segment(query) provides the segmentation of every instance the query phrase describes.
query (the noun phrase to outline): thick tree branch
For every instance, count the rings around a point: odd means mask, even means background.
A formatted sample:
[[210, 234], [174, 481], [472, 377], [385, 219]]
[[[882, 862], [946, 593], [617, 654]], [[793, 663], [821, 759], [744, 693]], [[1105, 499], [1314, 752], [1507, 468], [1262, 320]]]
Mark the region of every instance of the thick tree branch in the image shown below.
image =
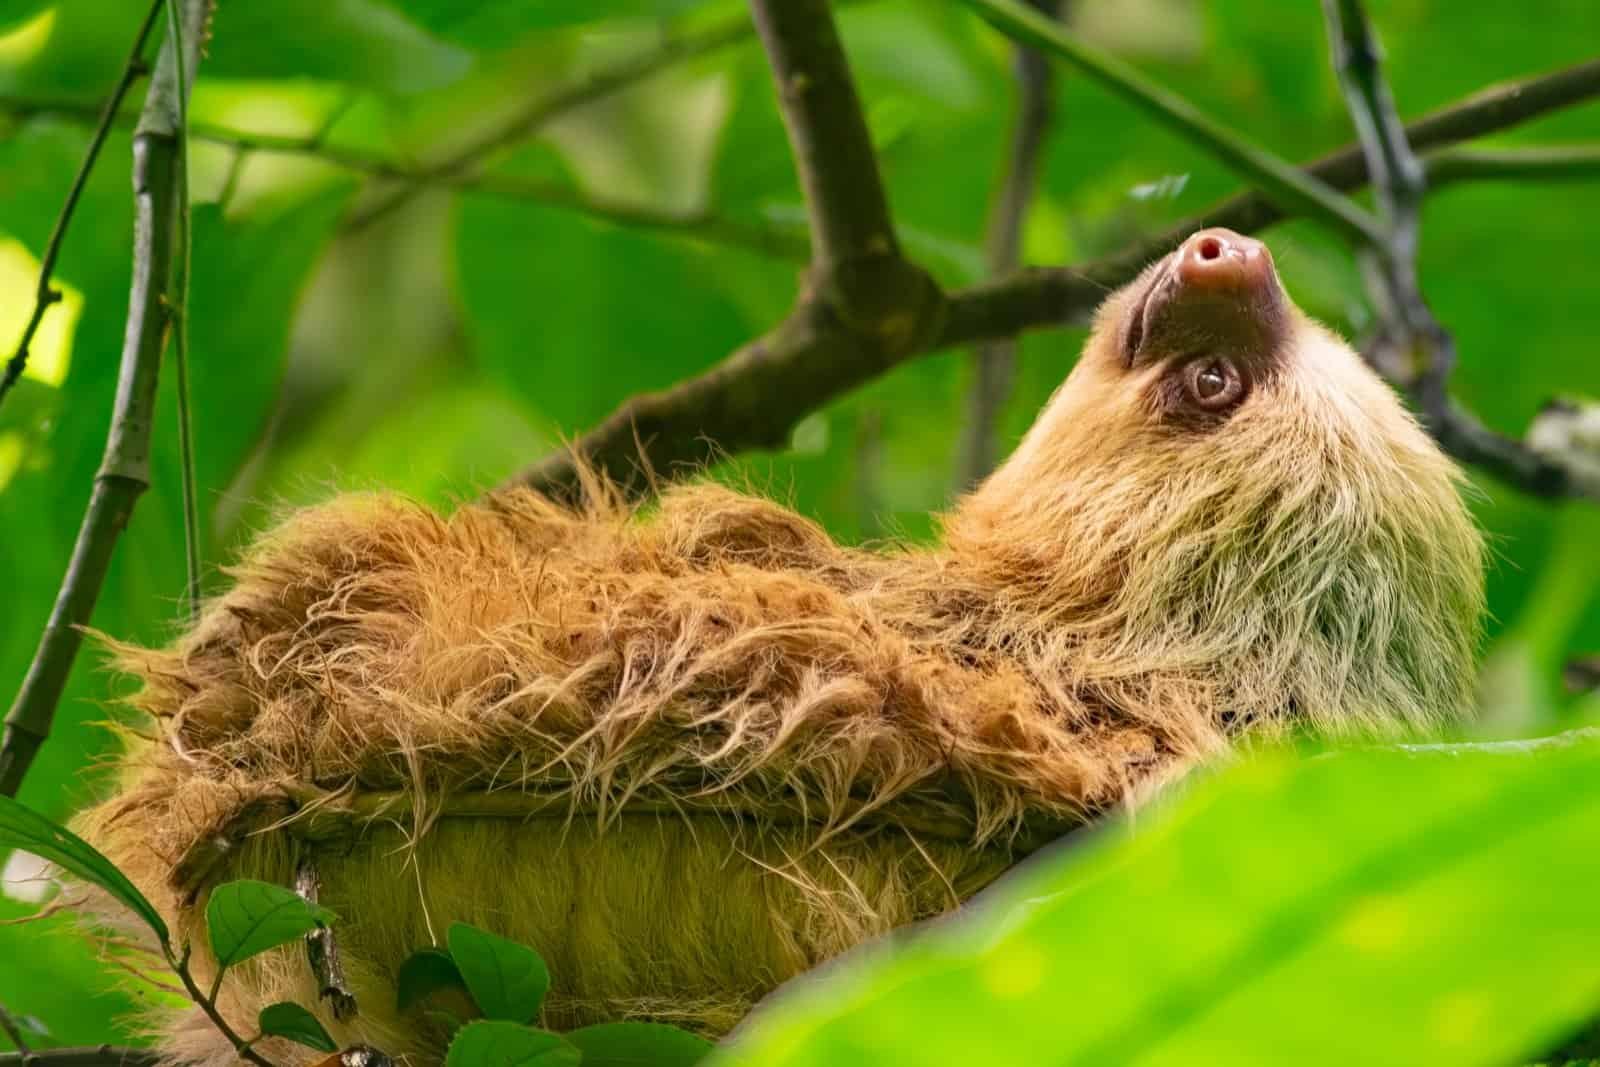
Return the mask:
[[[794, 424], [814, 410], [910, 358], [938, 350], [1081, 320], [1105, 295], [1198, 228], [1221, 224], [1245, 232], [1261, 229], [1286, 216], [1253, 191], [1224, 201], [1158, 235], [1103, 258], [1066, 268], [1033, 268], [942, 297], [936, 328], [911, 345], [890, 353], [858, 336], [842, 336], [823, 323], [799, 330], [782, 328], [743, 348], [706, 372], [665, 391], [635, 397], [568, 449], [531, 465], [506, 483], [568, 495], [578, 482], [572, 454], [637, 492], [649, 484], [641, 467], [664, 473], [699, 468], [724, 453], [782, 446]], [[1503, 129], [1600, 94], [1600, 60], [1484, 90], [1406, 127], [1410, 143], [1438, 147]], [[1463, 418], [1447, 424], [1445, 446], [1466, 462], [1484, 461], [1491, 472], [1530, 492], [1550, 494], [1566, 482], [1516, 466], [1525, 458], [1520, 451], [1494, 462], [1497, 435], [1470, 433], [1473, 424]], [[1352, 190], [1365, 182], [1366, 169], [1359, 146], [1351, 144], [1307, 166], [1307, 170], [1336, 187]]]
[[828, 273], [853, 260], [898, 256], [899, 250], [871, 139], [827, 0], [752, 0], [753, 17], [770, 63], [810, 221], [814, 263], [819, 273]]
[[104, 143], [118, 116], [122, 100], [135, 80], [146, 71], [142, 57], [146, 41], [165, 0], [154, 0], [140, 25], [126, 62], [115, 86], [103, 105], [84, 157], [48, 239], [41, 261], [34, 308], [15, 350], [0, 376], [0, 403], [25, 370], [31, 343], [49, 307], [61, 299], [61, 293], [50, 285], [67, 229]]
[[[1019, 44], [1014, 61], [1018, 103], [1015, 123], [1000, 185], [991, 208], [986, 241], [988, 276], [1003, 278], [1019, 266], [1022, 232], [1028, 206], [1034, 194], [1041, 152], [1051, 128], [1053, 83], [1051, 64], [1037, 48]], [[998, 459], [998, 421], [1011, 392], [1015, 371], [1017, 340], [1005, 336], [980, 345], [973, 357], [974, 381], [967, 395], [967, 413], [958, 455], [957, 487], [964, 490], [981, 480], [994, 468]], [[1064, 0], [1028, 0], [1043, 13], [1059, 19]]]
[[[117, 392], [105, 452], [55, 606], [45, 626], [38, 649], [5, 722], [4, 742], [0, 746], [0, 794], [14, 797], [40, 745], [47, 736], [118, 539], [150, 477], [149, 455], [159, 365], [169, 326], [170, 281], [178, 210], [181, 95], [187, 97], [190, 83], [178, 80], [179, 58], [170, 41], [162, 50], [133, 141], [135, 220], [132, 287]], [[182, 70], [192, 79], [210, 9], [210, 0], [183, 0]]]
[[1229, 166], [1282, 208], [1325, 223], [1351, 240], [1377, 241], [1383, 236], [1377, 221], [1365, 210], [1310, 173], [1300, 169], [1211, 118], [1180, 95], [1167, 90], [1121, 60], [1088, 47], [1069, 34], [1064, 27], [1018, 0], [963, 0], [989, 22], [1014, 39], [1035, 46], [1074, 65], [1080, 71], [1146, 111], [1157, 120]]
[[580, 488], [583, 466], [598, 469], [633, 493], [647, 489], [656, 474], [702, 465], [718, 448], [779, 447], [796, 420], [844, 390], [871, 379], [907, 354], [923, 350], [940, 325], [945, 300], [927, 273], [901, 255], [867, 126], [827, 0], [752, 0], [753, 19], [771, 64], [777, 95], [811, 222], [811, 259], [807, 284], [786, 320], [706, 373], [666, 391], [634, 397], [572, 447], [526, 469], [513, 481], [566, 497]]
[[[739, 15], [695, 33], [667, 38], [659, 47], [596, 72], [584, 80], [539, 97], [436, 164], [423, 168], [432, 180], [460, 178], [471, 173], [498, 154], [518, 144], [554, 120], [602, 98], [639, 83], [677, 63], [710, 54], [746, 39], [753, 32], [749, 18]], [[349, 217], [348, 224], [352, 229], [366, 226], [411, 200], [420, 185], [409, 183]]]

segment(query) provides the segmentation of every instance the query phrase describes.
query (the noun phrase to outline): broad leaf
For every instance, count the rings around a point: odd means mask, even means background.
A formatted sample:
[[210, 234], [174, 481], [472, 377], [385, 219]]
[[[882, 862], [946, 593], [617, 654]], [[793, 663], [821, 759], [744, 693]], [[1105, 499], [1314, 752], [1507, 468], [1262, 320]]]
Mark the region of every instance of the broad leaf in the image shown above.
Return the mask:
[[689, 1067], [705, 1058], [714, 1048], [712, 1043], [698, 1036], [665, 1024], [630, 1021], [591, 1025], [563, 1035], [582, 1053], [584, 1067]]
[[292, 1002], [278, 1002], [263, 1008], [258, 1017], [258, 1028], [262, 1034], [283, 1037], [319, 1051], [333, 1053], [339, 1048], [317, 1019], [307, 1008]]
[[1525, 1062], [1577, 1030], [1600, 1003], [1600, 956], [1594, 948], [1600, 878], [1600, 730], [1541, 743], [1410, 747], [1295, 760], [1281, 754], [1234, 768], [1141, 819], [1136, 835], [1124, 827], [1045, 855], [1002, 881], [957, 918], [889, 948], [856, 953], [854, 968], [835, 968], [828, 982], [805, 982], [751, 1026], [717, 1062], [783, 1065], [864, 1063], [1251, 1064], [1447, 1063], [1464, 1067]]
[[54, 863], [76, 876], [103, 889], [141, 918], [152, 930], [164, 946], [169, 940], [169, 932], [166, 924], [155, 908], [133, 884], [99, 851], [63, 827], [47, 819], [9, 797], [0, 796], [0, 852], [13, 848], [21, 849]]
[[256, 880], [241, 880], [222, 884], [212, 891], [206, 909], [207, 928], [212, 951], [220, 966], [229, 967], [262, 952], [300, 937], [333, 920], [333, 913], [307, 901], [289, 889]]
[[449, 1047], [445, 1061], [446, 1067], [572, 1067], [580, 1062], [581, 1053], [558, 1035], [516, 1023], [501, 1021], [477, 1021], [468, 1024], [461, 1029]]
[[429, 948], [418, 950], [401, 965], [397, 978], [397, 1001], [399, 1010], [404, 1011], [436, 991], [443, 989], [457, 989], [468, 992], [466, 983], [457, 965], [448, 953], [438, 949]]
[[537, 1015], [549, 986], [549, 975], [543, 959], [533, 949], [462, 923], [453, 923], [447, 935], [450, 954], [475, 1001], [486, 1018], [522, 1022], [533, 1020]]

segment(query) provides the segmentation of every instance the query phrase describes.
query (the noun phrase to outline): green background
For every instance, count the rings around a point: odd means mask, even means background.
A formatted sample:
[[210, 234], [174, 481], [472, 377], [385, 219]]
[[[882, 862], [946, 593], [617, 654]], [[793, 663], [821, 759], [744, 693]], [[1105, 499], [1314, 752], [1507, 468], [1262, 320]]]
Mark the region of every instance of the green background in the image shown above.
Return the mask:
[[[226, 148], [195, 142], [191, 368], [208, 589], [235, 548], [282, 509], [352, 487], [393, 487], [442, 504], [476, 492], [603, 416], [626, 396], [698, 373], [780, 318], [794, 298], [799, 264], [710, 241], [616, 226], [559, 205], [432, 190], [363, 229], [348, 221], [372, 196], [351, 173], [316, 159], [254, 153], [237, 170]], [[329, 140], [399, 159], [433, 159], [524, 103], [741, 10], [734, 3], [524, 0], [470, 9], [453, 1], [283, 0], [221, 5], [190, 113], [194, 121], [273, 135], [311, 136], [336, 117]], [[1600, 394], [1600, 216], [1594, 183], [1455, 185], [1426, 204], [1421, 267], [1425, 292], [1462, 352], [1453, 392], [1492, 426], [1516, 434], [1553, 394]], [[65, 246], [58, 278], [81, 299], [66, 345], [40, 344], [36, 371], [65, 364], [65, 378], [27, 376], [0, 409], [0, 687], [7, 703], [22, 679], [58, 584], [104, 443], [129, 288], [129, 142], [125, 128], [112, 135]], [[951, 287], [981, 278], [983, 230], [1013, 110], [1010, 46], [952, 2], [876, 0], [849, 5], [839, 16], [907, 247]], [[752, 38], [563, 116], [495, 165], [596, 199], [791, 228], [803, 215], [764, 61]], [[1075, 26], [1237, 129], [1295, 160], [1347, 142], [1351, 131], [1327, 63], [1319, 6], [1270, 0], [1080, 2]], [[741, 458], [724, 471], [790, 501], [847, 541], [930, 535], [929, 513], [950, 500], [970, 368], [966, 352], [925, 356], [805, 420], [783, 454]], [[95, 105], [116, 77], [143, 6], [119, 0], [0, 0], [0, 353], [9, 354], [32, 299], [27, 267], [38, 256], [87, 141], [81, 105]], [[1600, 646], [1600, 507], [1539, 502], [1480, 478], [1474, 506], [1494, 545], [1484, 688], [1486, 729], [1515, 735], [1547, 731], [1583, 718], [1590, 710], [1561, 690], [1560, 664]], [[1028, 260], [1051, 265], [1086, 259], [1191, 214], [1238, 187], [1226, 170], [1081, 77], [1057, 80], [1057, 120], [1025, 235]], [[1477, 0], [1397, 0], [1373, 8], [1402, 112], [1416, 116], [1488, 84], [1589, 58], [1600, 39], [1600, 6], [1589, 0], [1541, 0], [1514, 7]], [[175, 410], [166, 373], [153, 480], [121, 545], [93, 624], [121, 638], [160, 642], [176, 630], [183, 570]], [[98, 1042], [116, 1034], [131, 995], [88, 945], [49, 924], [0, 928], [0, 1004], [46, 1021], [57, 1042]], [[110, 737], [100, 726], [122, 684], [90, 653], [79, 661], [55, 730], [22, 792], [28, 804], [63, 817], [94, 794]], [[1265, 235], [1296, 300], [1349, 334], [1370, 318], [1352, 256], [1325, 230], [1289, 223]], [[1072, 364], [1082, 332], [1066, 329], [1027, 337], [1003, 432], [1012, 443]], [[1600, 104], [1535, 121], [1490, 143], [1543, 144], [1600, 138]], [[0, 896], [0, 920], [35, 906]]]

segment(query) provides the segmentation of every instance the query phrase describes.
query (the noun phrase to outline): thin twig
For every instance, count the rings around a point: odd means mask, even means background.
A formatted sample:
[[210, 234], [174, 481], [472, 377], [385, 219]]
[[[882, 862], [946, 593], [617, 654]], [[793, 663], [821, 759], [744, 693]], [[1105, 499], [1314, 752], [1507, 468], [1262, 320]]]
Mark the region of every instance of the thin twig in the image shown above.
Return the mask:
[[[749, 17], [740, 15], [694, 33], [667, 38], [658, 48], [596, 72], [580, 83], [564, 87], [536, 99], [445, 159], [424, 169], [432, 180], [456, 179], [470, 174], [492, 157], [522, 141], [561, 116], [645, 80], [679, 62], [705, 56], [749, 38], [752, 28]], [[417, 192], [418, 185], [413, 182], [350, 216], [347, 225], [353, 229], [364, 228], [409, 201]]]
[[0, 1053], [0, 1067], [158, 1067], [163, 1058], [158, 1052], [152, 1049], [99, 1045], [35, 1050], [27, 1053]]
[[1424, 156], [1422, 160], [1429, 189], [1436, 189], [1446, 184], [1471, 181], [1556, 181], [1600, 178], [1600, 145], [1575, 144], [1503, 149], [1451, 149]]
[[3, 1032], [12, 1043], [17, 1052], [25, 1056], [31, 1051], [23, 1036], [21, 1024], [16, 1020], [4, 1006], [0, 1006], [0, 1032]]
[[[1022, 233], [1027, 210], [1035, 191], [1040, 155], [1051, 128], [1053, 83], [1051, 64], [1037, 48], [1018, 44], [1014, 61], [1017, 90], [1017, 114], [1000, 185], [991, 209], [986, 241], [988, 274], [992, 277], [1005, 277], [1019, 266]], [[967, 415], [963, 425], [963, 439], [958, 452], [957, 489], [967, 489], [985, 477], [998, 461], [998, 421], [1012, 390], [1017, 349], [1016, 338], [997, 338], [980, 346], [973, 354], [974, 382], [968, 392]], [[1064, 0], [1029, 0], [1042, 13], [1059, 19]]]
[[[14, 797], [39, 747], [47, 736], [119, 537], [150, 478], [149, 453], [160, 359], [166, 338], [177, 196], [178, 114], [176, 98], [190, 90], [177, 76], [178, 57], [170, 42], [162, 50], [133, 141], [133, 181], [135, 196], [133, 276], [117, 393], [104, 455], [58, 596], [21, 689], [5, 721], [6, 731], [0, 749], [0, 794]], [[201, 35], [211, 0], [185, 0], [184, 69], [191, 77], [198, 63]]]
[[[809, 240], [801, 229], [766, 223], [745, 221], [706, 211], [668, 212], [628, 203], [593, 199], [561, 183], [497, 174], [435, 174], [408, 163], [371, 152], [326, 143], [321, 132], [305, 138], [263, 134], [196, 122], [188, 126], [191, 139], [233, 149], [236, 162], [252, 153], [303, 156], [371, 177], [458, 190], [505, 200], [535, 202], [569, 210], [616, 226], [678, 234], [715, 244], [741, 248], [777, 258], [806, 263], [809, 256]], [[46, 101], [0, 96], [0, 112], [22, 117], [41, 113], [87, 119], [85, 105], [65, 100]], [[237, 167], [231, 167], [221, 200], [226, 203], [232, 185], [237, 181]]]
[[[175, 95], [178, 146], [174, 223], [177, 233], [172, 278], [168, 286], [168, 307], [174, 343], [185, 558], [186, 579], [184, 600], [191, 623], [198, 618], [200, 609], [200, 564], [201, 550], [188, 365], [188, 304], [192, 237], [190, 223], [189, 166], [186, 92]], [[178, 84], [188, 86], [183, 59], [183, 27], [179, 0], [166, 0], [169, 45], [173, 53]]]
[[49, 237], [41, 263], [34, 308], [14, 353], [7, 362], [0, 380], [0, 403], [25, 370], [31, 343], [48, 308], [61, 299], [61, 293], [51, 285], [56, 263], [70, 222], [105, 141], [118, 116], [122, 100], [134, 81], [146, 71], [141, 56], [150, 31], [165, 0], [154, 0], [140, 25], [127, 60], [115, 86], [102, 107], [87, 149]]
[[1163, 124], [1226, 164], [1283, 208], [1325, 223], [1348, 238], [1373, 242], [1382, 240], [1382, 230], [1371, 214], [1327, 184], [1217, 122], [1186, 99], [1162, 87], [1117, 58], [1087, 46], [1068, 33], [1062, 25], [1017, 0], [963, 0], [989, 22], [1014, 39], [1032, 45], [1069, 62], [1090, 77], [1145, 110]]
[[[216, 1006], [215, 998], [216, 987], [209, 997], [200, 990], [189, 967], [190, 954], [186, 946], [182, 957], [174, 957], [168, 948], [168, 961], [179, 978], [190, 998], [201, 1010], [223, 1036], [228, 1040], [239, 1056], [257, 1067], [276, 1067], [250, 1047], [250, 1043], [233, 1030]], [[222, 975], [219, 971], [218, 984]]]
[[1427, 172], [1412, 148], [1381, 67], [1380, 50], [1359, 0], [1322, 0], [1333, 62], [1363, 149], [1384, 228], [1383, 237], [1372, 242], [1368, 281], [1381, 326], [1369, 349], [1369, 359], [1413, 398], [1427, 427], [1449, 452], [1539, 496], [1563, 496], [1575, 491], [1574, 479], [1561, 463], [1487, 427], [1450, 398], [1447, 386], [1457, 358], [1453, 336], [1434, 317], [1422, 294], [1416, 266], [1422, 201], [1427, 191]]

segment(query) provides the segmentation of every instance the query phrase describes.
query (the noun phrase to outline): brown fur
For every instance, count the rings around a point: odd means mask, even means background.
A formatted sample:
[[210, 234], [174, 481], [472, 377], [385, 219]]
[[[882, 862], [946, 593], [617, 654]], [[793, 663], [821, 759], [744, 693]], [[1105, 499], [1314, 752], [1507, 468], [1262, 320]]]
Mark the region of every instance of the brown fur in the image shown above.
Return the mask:
[[[289, 882], [300, 859], [316, 859], [362, 1012], [348, 1023], [321, 1014], [338, 1039], [434, 1058], [443, 1035], [420, 1016], [397, 1016], [391, 990], [399, 961], [461, 919], [533, 944], [549, 959], [555, 982], [545, 1021], [558, 1028], [635, 1014], [722, 1032], [774, 984], [874, 934], [951, 907], [1000, 873], [1027, 844], [1140, 795], [1250, 731], [1266, 737], [1305, 727], [1336, 736], [1434, 725], [1466, 706], [1481, 598], [1479, 540], [1459, 500], [1453, 468], [1348, 347], [1289, 307], [1289, 342], [1237, 412], [1201, 425], [1167, 417], [1165, 362], [1127, 362], [1119, 341], [1139, 284], [1109, 299], [1080, 363], [1008, 464], [948, 514], [940, 546], [877, 552], [846, 548], [782, 506], [705, 483], [672, 489], [641, 514], [595, 480], [579, 509], [512, 491], [442, 516], [391, 496], [349, 496], [298, 514], [252, 547], [196, 628], [168, 650], [120, 649], [122, 663], [145, 681], [135, 704], [161, 721], [168, 744], [133, 746], [122, 792], [82, 817], [81, 827], [192, 934], [206, 887], [239, 875]], [[240, 970], [226, 1008], [242, 1022], [272, 999], [316, 999], [302, 952], [284, 949]], [[213, 1033], [189, 1020], [168, 1027], [164, 1046], [179, 1059], [221, 1063], [231, 1057]]]

